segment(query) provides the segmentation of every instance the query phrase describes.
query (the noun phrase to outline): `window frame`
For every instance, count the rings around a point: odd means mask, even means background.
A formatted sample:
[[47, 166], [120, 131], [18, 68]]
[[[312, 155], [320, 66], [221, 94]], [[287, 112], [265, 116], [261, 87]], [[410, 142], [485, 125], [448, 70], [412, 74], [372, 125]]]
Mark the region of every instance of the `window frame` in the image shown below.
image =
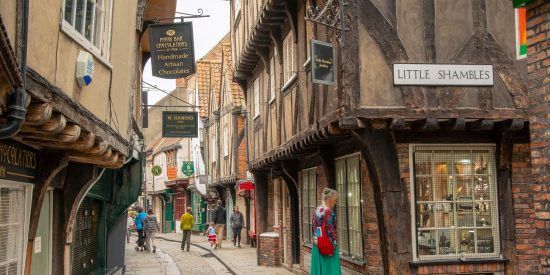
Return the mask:
[[275, 57], [272, 57], [269, 62], [270, 69], [269, 78], [270, 89], [269, 94], [270, 94], [270, 98], [269, 102], [270, 104], [274, 102], [276, 98], [276, 82], [275, 63]]
[[33, 185], [31, 184], [13, 181], [7, 180], [2, 180], [0, 183], [0, 188], [22, 188], [24, 191], [24, 199], [22, 203], [24, 207], [23, 214], [21, 221], [22, 237], [20, 241], [21, 243], [21, 251], [17, 254], [19, 254], [18, 258], [20, 261], [18, 267], [19, 271], [24, 273], [27, 259], [26, 255], [28, 240], [28, 236], [32, 198]]
[[[410, 205], [411, 227], [411, 240], [413, 249], [413, 262], [418, 263], [426, 263], [444, 260], [458, 260], [462, 258], [466, 260], [484, 260], [501, 258], [502, 248], [500, 229], [500, 214], [498, 193], [498, 182], [496, 168], [496, 144], [492, 143], [452, 144], [443, 144], [439, 143], [433, 144], [421, 144], [415, 143], [409, 145], [409, 162], [410, 180], [409, 189], [411, 202]], [[452, 147], [452, 150], [459, 150], [466, 151], [474, 149], [481, 149], [485, 150], [495, 158], [488, 160], [488, 165], [493, 165], [495, 169], [487, 174], [493, 178], [492, 184], [493, 184], [495, 198], [490, 206], [494, 211], [495, 215], [491, 217], [493, 240], [493, 253], [457, 253], [448, 255], [423, 255], [423, 258], [419, 255], [417, 238], [419, 229], [416, 224], [418, 220], [416, 188], [415, 151], [416, 147], [426, 147], [439, 148], [432, 150], [436, 151], [440, 148], [447, 148]], [[477, 248], [477, 242], [474, 238], [475, 246]]]
[[253, 88], [254, 100], [254, 104], [253, 108], [254, 112], [254, 116], [253, 118], [255, 121], [255, 119], [259, 118], [260, 114], [260, 86], [259, 79], [260, 81], [260, 76], [259, 76], [254, 80], [252, 90]]
[[[301, 225], [303, 229], [306, 223], [307, 224], [306, 231], [304, 228], [302, 231], [302, 243], [305, 245], [311, 245], [313, 240], [313, 233], [311, 232], [313, 212], [314, 213], [317, 206], [317, 175], [318, 167], [310, 167], [312, 168], [305, 169], [301, 171], [301, 179], [302, 183], [300, 193], [301, 191], [301, 206], [302, 216]], [[308, 175], [307, 176], [307, 188], [303, 188], [306, 186], [306, 182], [304, 180], [304, 174]], [[310, 196], [312, 191], [314, 195], [313, 201]], [[307, 215], [304, 211], [306, 207], [308, 210]], [[314, 182], [311, 180], [313, 175]], [[307, 199], [305, 198], [307, 193]], [[313, 211], [310, 209], [313, 208]], [[307, 201], [307, 203], [303, 202]]]
[[[95, 8], [98, 1], [102, 1], [103, 7], [102, 11], [103, 13], [101, 22], [98, 24], [102, 26], [103, 30], [99, 32], [99, 46], [95, 45], [93, 42], [86, 38], [84, 34], [80, 33], [73, 24], [76, 20], [76, 4], [78, 0], [63, 0], [61, 10], [61, 30], [69, 37], [86, 50], [88, 51], [102, 63], [112, 69], [112, 66], [110, 62], [111, 38], [112, 34], [112, 17], [114, 4], [113, 0], [84, 0], [85, 4], [85, 10], [89, 1], [94, 1], [94, 11], [92, 19], [94, 23], [92, 38], [93, 36], [94, 38], [96, 29]], [[73, 22], [68, 22], [65, 18], [66, 13], [65, 9], [67, 1], [73, 2], [72, 19]], [[82, 20], [84, 23], [82, 28], [85, 28], [86, 15], [84, 15]]]
[[[344, 160], [345, 172], [344, 170], [345, 180], [342, 185], [346, 188], [344, 194], [349, 194], [348, 184], [349, 186], [348, 175], [348, 160], [357, 156], [357, 161], [358, 183], [357, 183], [359, 190], [358, 196], [359, 206], [358, 212], [360, 221], [359, 222], [361, 246], [359, 258], [356, 258], [351, 252], [349, 222], [350, 224], [349, 209], [350, 209], [348, 196], [340, 196], [336, 207], [338, 222], [338, 234], [343, 231], [347, 232], [348, 248], [347, 255], [342, 251], [343, 245], [338, 246], [341, 259], [363, 264], [365, 260], [364, 248], [365, 248], [363, 224], [364, 224], [363, 219], [362, 180], [361, 174], [362, 170], [362, 157], [360, 151], [352, 154], [341, 156], [334, 159], [335, 168], [335, 188], [339, 195], [340, 193], [339, 186], [337, 182], [338, 179], [337, 162]], [[338, 208], [343, 207], [347, 210], [345, 214], [338, 212]], [[345, 227], [339, 226], [344, 219], [346, 223]], [[339, 237], [338, 242], [343, 242]], [[340, 206], [341, 202], [344, 206]], [[344, 214], [346, 216], [342, 218]]]
[[297, 53], [296, 44], [294, 41], [294, 39], [292, 31], [289, 31], [283, 40], [283, 80], [284, 86], [283, 90], [288, 87], [290, 83], [296, 79], [297, 75], [296, 71], [297, 67], [295, 58]]
[[228, 130], [226, 125], [223, 130], [223, 142], [224, 147], [223, 149], [224, 153], [224, 157], [228, 157], [229, 153], [229, 145]]

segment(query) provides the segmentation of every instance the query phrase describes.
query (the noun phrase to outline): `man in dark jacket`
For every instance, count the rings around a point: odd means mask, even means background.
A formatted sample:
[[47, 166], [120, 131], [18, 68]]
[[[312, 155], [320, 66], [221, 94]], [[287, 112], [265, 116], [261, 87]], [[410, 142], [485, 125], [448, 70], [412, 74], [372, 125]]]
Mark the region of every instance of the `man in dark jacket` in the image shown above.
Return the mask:
[[243, 216], [241, 212], [239, 211], [239, 207], [235, 206], [232, 214], [230, 218], [230, 225], [232, 229], [233, 239], [233, 243], [235, 247], [236, 245], [240, 248], [241, 247], [240, 243], [241, 239], [241, 232], [243, 225]]
[[221, 248], [222, 240], [223, 240], [222, 236], [223, 236], [225, 230], [226, 218], [226, 211], [222, 204], [222, 200], [218, 200], [217, 203], [217, 207], [214, 209], [213, 214], [213, 222], [215, 223], [216, 229], [216, 235], [217, 241], [216, 248]]

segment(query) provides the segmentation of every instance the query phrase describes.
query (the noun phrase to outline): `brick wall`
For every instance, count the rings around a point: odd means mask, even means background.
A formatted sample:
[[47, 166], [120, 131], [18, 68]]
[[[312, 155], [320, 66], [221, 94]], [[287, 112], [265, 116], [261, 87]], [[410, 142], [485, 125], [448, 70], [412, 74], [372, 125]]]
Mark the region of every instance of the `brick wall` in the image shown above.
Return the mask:
[[528, 83], [530, 106], [529, 110], [530, 120], [532, 170], [534, 177], [534, 210], [535, 220], [533, 228], [527, 229], [536, 231], [540, 241], [536, 244], [526, 244], [530, 248], [534, 250], [538, 249], [541, 273], [550, 273], [550, 142], [550, 122], [549, 118], [550, 102], [550, 50], [549, 46], [550, 26], [550, 2], [543, 0], [536, 0], [527, 5], [527, 20], [528, 66], [529, 78]]
[[280, 254], [279, 236], [275, 233], [264, 233], [259, 236], [259, 245], [260, 249], [258, 255], [258, 265], [265, 266], [280, 266], [280, 257], [277, 256]]

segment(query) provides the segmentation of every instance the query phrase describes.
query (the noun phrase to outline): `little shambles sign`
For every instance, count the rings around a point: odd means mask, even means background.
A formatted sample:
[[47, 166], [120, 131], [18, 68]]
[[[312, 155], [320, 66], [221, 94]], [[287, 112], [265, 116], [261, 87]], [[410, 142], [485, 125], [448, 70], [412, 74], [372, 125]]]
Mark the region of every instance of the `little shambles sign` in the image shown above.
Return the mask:
[[394, 85], [417, 85], [440, 86], [493, 86], [493, 65], [468, 65], [446, 64], [393, 64], [394, 81]]
[[335, 85], [336, 83], [335, 58], [334, 49], [332, 44], [316, 40], [312, 40], [311, 44], [312, 50], [312, 82], [315, 83], [329, 85]]
[[193, 31], [191, 22], [180, 22], [182, 23], [154, 24], [149, 26], [150, 34], [150, 40], [152, 67], [152, 71], [153, 75], [161, 78], [174, 79], [185, 77], [195, 73], [195, 61], [194, 52]]
[[164, 111], [162, 114], [162, 137], [181, 138], [194, 138], [198, 137], [198, 125], [197, 112], [182, 112]]
[[38, 172], [38, 162], [39, 158], [38, 151], [33, 148], [8, 139], [2, 139], [0, 142], [0, 179], [22, 182], [33, 183], [37, 180]]

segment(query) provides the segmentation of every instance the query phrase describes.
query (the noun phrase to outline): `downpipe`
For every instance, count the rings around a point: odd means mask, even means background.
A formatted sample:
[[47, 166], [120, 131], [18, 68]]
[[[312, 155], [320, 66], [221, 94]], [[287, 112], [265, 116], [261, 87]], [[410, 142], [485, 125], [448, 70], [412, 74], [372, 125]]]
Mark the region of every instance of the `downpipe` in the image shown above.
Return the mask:
[[27, 110], [25, 105], [27, 93], [26, 92], [27, 58], [28, 31], [29, 19], [29, 0], [23, 0], [22, 41], [21, 64], [20, 70], [22, 75], [22, 80], [21, 87], [15, 88], [15, 93], [11, 94], [10, 98], [8, 101], [8, 107], [7, 120], [5, 124], [0, 126], [0, 139], [3, 139], [11, 137], [17, 134], [20, 130], [25, 119]]

